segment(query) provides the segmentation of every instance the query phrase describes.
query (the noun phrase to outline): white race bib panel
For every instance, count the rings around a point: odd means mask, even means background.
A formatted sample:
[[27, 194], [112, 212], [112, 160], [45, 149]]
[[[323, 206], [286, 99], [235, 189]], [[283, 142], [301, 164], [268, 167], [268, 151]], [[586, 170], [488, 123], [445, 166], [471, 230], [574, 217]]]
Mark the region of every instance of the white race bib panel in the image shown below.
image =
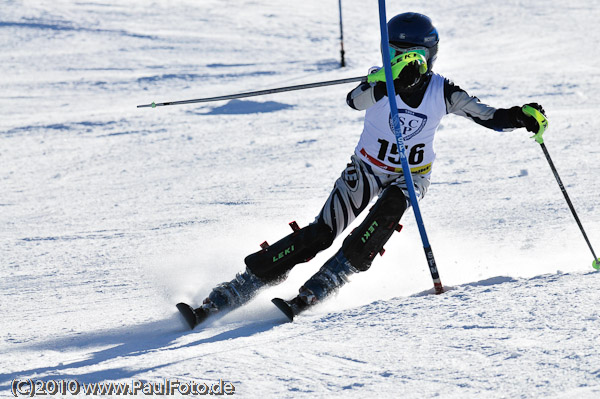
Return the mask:
[[[444, 96], [444, 78], [434, 73], [421, 103], [417, 108], [412, 108], [403, 102], [399, 95], [396, 96], [401, 131], [405, 146], [405, 152], [412, 172], [429, 176], [435, 159], [435, 153], [433, 145], [434, 137], [442, 117], [446, 114], [446, 106]], [[366, 110], [364, 128], [355, 151], [356, 155], [376, 169], [389, 173], [402, 174], [400, 157], [393, 129], [388, 97], [386, 96]]]

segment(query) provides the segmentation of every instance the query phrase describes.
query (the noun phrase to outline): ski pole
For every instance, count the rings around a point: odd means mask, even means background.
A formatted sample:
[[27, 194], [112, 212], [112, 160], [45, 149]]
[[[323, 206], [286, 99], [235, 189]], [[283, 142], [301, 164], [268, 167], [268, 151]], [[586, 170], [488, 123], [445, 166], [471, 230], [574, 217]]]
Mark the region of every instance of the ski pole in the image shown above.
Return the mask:
[[366, 81], [366, 77], [364, 76], [334, 80], [312, 83], [269, 89], [221, 96], [169, 102], [158, 103], [152, 102], [151, 104], [137, 105], [137, 108], [153, 108], [161, 106], [176, 105], [199, 103], [233, 99], [241, 98], [264, 95], [283, 92], [307, 89], [311, 88], [336, 85], [353, 82]]
[[548, 126], [548, 120], [540, 111], [528, 105], [522, 107], [524, 113], [535, 118], [538, 122], [539, 126], [538, 132], [532, 137], [539, 143], [549, 164], [552, 171], [569, 207], [588, 246], [594, 258], [592, 265], [595, 269], [600, 270], [600, 260], [596, 255], [589, 239], [571, 201], [556, 169], [548, 151], [544, 143], [542, 135]]
[[388, 49], [389, 45], [389, 40], [385, 7], [385, 0], [379, 0], [379, 12], [381, 36], [381, 47], [386, 79], [386, 85], [388, 96], [394, 133], [396, 137], [398, 150], [410, 200], [420, 233], [426, 257], [431, 275], [434, 285], [435, 293], [440, 294], [444, 292], [444, 289], [440, 279], [435, 260], [427, 235], [414, 188], [413, 180], [405, 151], [405, 149], [397, 107], [395, 88], [393, 83], [393, 79], [390, 56]]

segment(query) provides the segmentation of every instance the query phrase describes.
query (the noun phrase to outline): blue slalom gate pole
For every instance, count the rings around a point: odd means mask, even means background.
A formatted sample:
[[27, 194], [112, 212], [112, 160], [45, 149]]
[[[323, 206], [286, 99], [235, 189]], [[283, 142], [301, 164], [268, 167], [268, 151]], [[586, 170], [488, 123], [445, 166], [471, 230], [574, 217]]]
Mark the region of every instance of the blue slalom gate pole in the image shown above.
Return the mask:
[[379, 12], [381, 36], [381, 47], [386, 80], [386, 85], [388, 96], [394, 133], [397, 141], [397, 145], [400, 156], [401, 164], [407, 187], [409, 194], [410, 200], [418, 226], [430, 272], [432, 277], [436, 294], [440, 294], [444, 292], [437, 268], [434, 256], [430, 245], [422, 218], [414, 187], [413, 181], [405, 150], [404, 142], [399, 118], [392, 72], [390, 55], [388, 50], [389, 46], [389, 40], [386, 15], [385, 0], [379, 0]]

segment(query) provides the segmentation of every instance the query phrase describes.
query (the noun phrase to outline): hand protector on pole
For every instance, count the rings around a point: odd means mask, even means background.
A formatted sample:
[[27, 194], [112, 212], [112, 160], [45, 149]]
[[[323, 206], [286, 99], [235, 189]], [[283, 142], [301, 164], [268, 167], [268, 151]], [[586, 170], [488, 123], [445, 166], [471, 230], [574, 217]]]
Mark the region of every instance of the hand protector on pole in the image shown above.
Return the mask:
[[[536, 133], [536, 135], [539, 139], [548, 126], [548, 121], [545, 116], [545, 112], [542, 106], [536, 103], [529, 103], [521, 107], [520, 112], [517, 113], [517, 122], [520, 123], [522, 127], [524, 127], [530, 132]], [[536, 139], [537, 143], [542, 143], [537, 138]]]
[[548, 121], [545, 116], [545, 112], [541, 105], [535, 103], [531, 103], [523, 106], [522, 111], [527, 117], [526, 119], [521, 121], [528, 131], [536, 133], [533, 137], [539, 144], [543, 144], [543, 140], [542, 136], [544, 132], [548, 127]]
[[[407, 52], [397, 56], [391, 61], [392, 67], [392, 74], [393, 80], [396, 80], [404, 69], [408, 66], [415, 68], [418, 68], [418, 72], [421, 76], [426, 73], [428, 68], [426, 60], [424, 56], [416, 52]], [[381, 68], [378, 70], [368, 75], [367, 80], [369, 83], [386, 82], [385, 72], [385, 68]]]

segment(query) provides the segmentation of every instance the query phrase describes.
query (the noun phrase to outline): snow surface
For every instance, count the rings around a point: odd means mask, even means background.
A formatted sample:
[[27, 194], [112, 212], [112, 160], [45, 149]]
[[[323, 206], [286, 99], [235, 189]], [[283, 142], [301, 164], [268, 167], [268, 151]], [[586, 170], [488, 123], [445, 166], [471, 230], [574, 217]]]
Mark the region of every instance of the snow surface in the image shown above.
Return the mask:
[[[346, 68], [339, 69], [338, 1], [275, 2], [264, 0], [216, 1], [3, 1], [0, 8], [0, 272], [0, 313], [0, 395], [7, 398], [13, 378], [70, 379], [86, 382], [177, 379], [213, 383], [221, 379], [232, 382], [239, 397], [260, 397], [545, 398], [600, 398], [599, 276], [590, 266], [593, 260], [539, 147], [524, 130], [497, 134], [453, 115], [444, 119], [436, 140], [438, 154], [431, 190], [420, 205], [443, 282], [450, 290], [441, 296], [425, 295], [432, 286], [412, 213], [403, 217], [404, 231], [391, 237], [386, 254], [326, 303], [288, 323], [269, 301], [274, 296], [290, 297], [338, 248], [342, 238], [312, 261], [293, 270], [287, 282], [264, 292], [247, 306], [192, 332], [183, 330], [173, 304], [183, 300], [197, 305], [215, 283], [231, 279], [262, 240], [273, 242], [288, 232], [291, 219], [303, 225], [312, 221], [349, 158], [362, 129], [362, 114], [345, 106], [345, 96], [353, 84], [209, 104], [137, 109], [138, 104], [211, 96], [362, 75], [380, 60], [377, 2], [343, 1]], [[501, 108], [536, 101], [544, 105], [551, 123], [545, 141], [596, 251], [600, 250], [598, 108], [600, 104], [599, 1], [507, 1], [446, 0], [437, 2], [388, 2], [388, 16], [411, 9], [431, 15], [443, 40], [435, 69], [487, 103]]]

